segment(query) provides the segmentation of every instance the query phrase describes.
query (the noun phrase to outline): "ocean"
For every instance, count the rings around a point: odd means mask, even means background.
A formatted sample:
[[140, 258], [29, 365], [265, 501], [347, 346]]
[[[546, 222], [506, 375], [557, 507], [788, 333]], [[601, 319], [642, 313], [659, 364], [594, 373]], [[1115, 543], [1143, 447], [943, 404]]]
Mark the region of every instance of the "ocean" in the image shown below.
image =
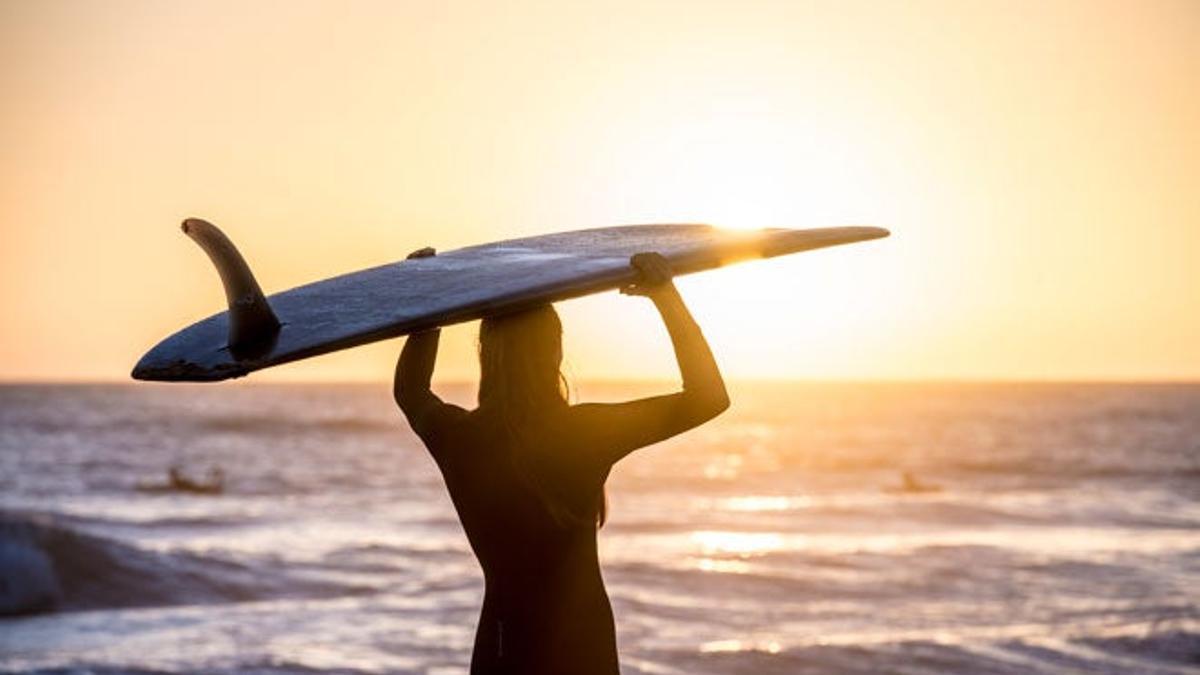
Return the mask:
[[[1070, 384], [734, 383], [731, 410], [705, 426], [632, 455], [617, 466], [609, 482], [610, 520], [600, 534], [602, 566], [616, 616], [622, 671], [627, 674], [940, 673], [1200, 673], [1200, 385]], [[434, 465], [393, 405], [388, 385], [12, 385], [0, 387], [0, 671], [25, 673], [465, 673], [482, 593], [482, 579]], [[199, 479], [213, 466], [224, 470], [226, 490], [220, 496], [154, 490], [172, 465]], [[616, 400], [670, 390], [668, 384], [580, 384], [580, 400]], [[446, 398], [469, 405], [472, 386], [440, 386]]]

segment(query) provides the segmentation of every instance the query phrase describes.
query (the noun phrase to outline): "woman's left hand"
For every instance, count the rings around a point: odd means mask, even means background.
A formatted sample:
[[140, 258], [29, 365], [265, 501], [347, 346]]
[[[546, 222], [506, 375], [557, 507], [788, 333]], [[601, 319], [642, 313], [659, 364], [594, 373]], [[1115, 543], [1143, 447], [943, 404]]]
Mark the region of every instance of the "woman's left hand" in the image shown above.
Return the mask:
[[639, 272], [639, 278], [635, 282], [620, 289], [621, 294], [649, 296], [660, 290], [664, 290], [672, 285], [673, 271], [667, 258], [656, 252], [642, 252], [631, 256], [630, 265]]

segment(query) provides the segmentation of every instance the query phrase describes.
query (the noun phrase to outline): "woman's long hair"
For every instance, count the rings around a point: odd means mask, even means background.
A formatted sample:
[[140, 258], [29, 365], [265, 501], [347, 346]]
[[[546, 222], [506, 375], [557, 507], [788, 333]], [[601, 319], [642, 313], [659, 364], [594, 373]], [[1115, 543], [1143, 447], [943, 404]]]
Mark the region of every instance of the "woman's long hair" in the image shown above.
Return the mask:
[[551, 305], [547, 304], [532, 309], [484, 319], [481, 323], [478, 342], [481, 372], [478, 400], [480, 408], [497, 415], [509, 440], [513, 462], [520, 476], [538, 497], [558, 524], [564, 527], [586, 523], [602, 526], [606, 517], [606, 499], [602, 488], [595, 507], [583, 514], [571, 507], [551, 482], [535, 454], [539, 449], [529, 440], [529, 430], [544, 415], [555, 412], [568, 404], [568, 386], [561, 372], [562, 350], [561, 345], [562, 329], [559, 317]]

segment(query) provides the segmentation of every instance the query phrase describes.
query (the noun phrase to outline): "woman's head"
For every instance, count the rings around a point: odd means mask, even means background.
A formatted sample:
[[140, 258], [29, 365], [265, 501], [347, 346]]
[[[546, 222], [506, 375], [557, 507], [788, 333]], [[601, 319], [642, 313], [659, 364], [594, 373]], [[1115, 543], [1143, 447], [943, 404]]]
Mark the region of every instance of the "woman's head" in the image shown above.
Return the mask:
[[533, 439], [534, 430], [545, 416], [566, 405], [568, 393], [565, 378], [561, 375], [562, 349], [562, 328], [558, 315], [550, 304], [531, 309], [484, 319], [481, 324], [479, 338], [481, 373], [479, 392], [479, 407], [495, 414], [512, 443], [512, 460], [520, 475], [560, 525], [603, 524], [606, 514], [605, 498], [602, 489], [596, 503], [590, 507], [571, 506], [569, 497], [563, 493], [564, 486], [552, 484], [545, 470], [545, 461], [535, 454], [561, 444]]
[[557, 314], [551, 305], [542, 305], [531, 309], [484, 319], [481, 324], [479, 338], [481, 372], [479, 406], [500, 411], [515, 422], [548, 406], [565, 403], [567, 391], [560, 369], [562, 358], [562, 326]]

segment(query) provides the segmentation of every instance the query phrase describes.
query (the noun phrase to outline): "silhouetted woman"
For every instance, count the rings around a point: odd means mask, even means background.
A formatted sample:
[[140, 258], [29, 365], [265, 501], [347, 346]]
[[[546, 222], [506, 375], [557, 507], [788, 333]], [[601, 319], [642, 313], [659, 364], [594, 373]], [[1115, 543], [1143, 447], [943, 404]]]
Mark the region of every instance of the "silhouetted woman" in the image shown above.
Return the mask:
[[[471, 674], [567, 675], [619, 673], [613, 617], [598, 565], [596, 535], [605, 518], [604, 485], [612, 465], [630, 452], [675, 435], [711, 419], [729, 406], [723, 381], [704, 338], [674, 286], [667, 260], [656, 254], [638, 254], [630, 261], [640, 272], [640, 281], [622, 292], [647, 296], [654, 302], [670, 334], [682, 376], [682, 392], [616, 404], [569, 404], [561, 373], [561, 323], [550, 305], [482, 321], [479, 338], [481, 373], [477, 408], [470, 411], [443, 402], [429, 389], [440, 335], [436, 330], [409, 337], [396, 368], [394, 391], [397, 403], [436, 461], [485, 578], [485, 593], [471, 662]], [[428, 248], [413, 255], [430, 255]]]

